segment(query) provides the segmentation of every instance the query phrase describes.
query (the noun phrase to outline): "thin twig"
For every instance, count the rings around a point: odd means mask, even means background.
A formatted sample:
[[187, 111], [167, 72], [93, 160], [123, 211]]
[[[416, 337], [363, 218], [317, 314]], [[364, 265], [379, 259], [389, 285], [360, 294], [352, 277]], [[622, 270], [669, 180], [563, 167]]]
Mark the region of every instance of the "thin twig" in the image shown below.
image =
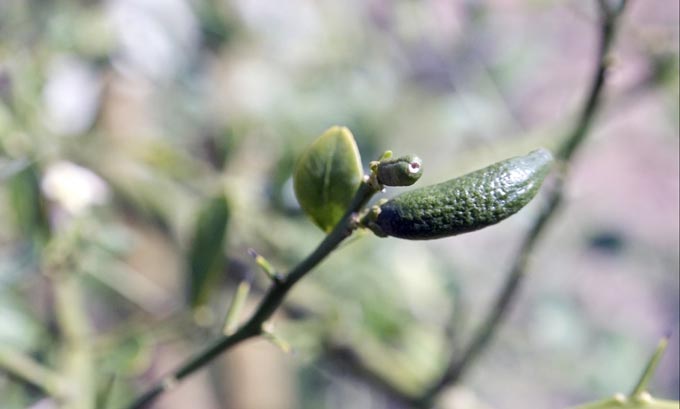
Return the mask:
[[481, 353], [488, 345], [499, 326], [507, 315], [527, 270], [529, 258], [541, 234], [558, 209], [562, 200], [563, 189], [568, 171], [568, 164], [574, 153], [581, 145], [589, 131], [599, 107], [609, 62], [608, 57], [616, 32], [618, 20], [626, 4], [625, 0], [613, 8], [608, 6], [609, 2], [602, 0], [599, 2], [600, 16], [600, 32], [595, 69], [588, 95], [576, 124], [568, 134], [556, 155], [561, 164], [560, 171], [555, 186], [550, 192], [545, 206], [536, 219], [524, 240], [495, 303], [468, 345], [459, 357], [454, 357], [439, 378], [421, 396], [418, 407], [430, 407], [435, 399], [445, 388], [458, 382]]
[[379, 391], [394, 403], [399, 403], [401, 408], [401, 406], [410, 408], [418, 405], [418, 397], [410, 395], [399, 388], [381, 374], [370, 368], [357, 352], [350, 347], [346, 346], [337, 346], [330, 344], [326, 344], [323, 353], [323, 359], [350, 373], [372, 387], [373, 390]]
[[255, 312], [247, 322], [231, 335], [221, 337], [194, 356], [190, 358], [175, 371], [153, 386], [134, 401], [128, 408], [133, 409], [140, 409], [146, 407], [165, 391], [175, 386], [178, 382], [192, 374], [209, 363], [215, 358], [235, 345], [245, 340], [261, 335], [263, 331], [262, 326], [272, 315], [282, 303], [286, 295], [295, 284], [324, 259], [345, 239], [350, 236], [353, 230], [353, 218], [356, 212], [365, 206], [370, 199], [379, 189], [364, 181], [360, 186], [353, 200], [343, 218], [310, 255], [279, 281], [275, 281]]
[[47, 394], [53, 397], [58, 397], [64, 392], [64, 385], [58, 374], [49, 368], [41, 364], [28, 355], [7, 345], [0, 344], [0, 370], [4, 371], [26, 382], [39, 388]]

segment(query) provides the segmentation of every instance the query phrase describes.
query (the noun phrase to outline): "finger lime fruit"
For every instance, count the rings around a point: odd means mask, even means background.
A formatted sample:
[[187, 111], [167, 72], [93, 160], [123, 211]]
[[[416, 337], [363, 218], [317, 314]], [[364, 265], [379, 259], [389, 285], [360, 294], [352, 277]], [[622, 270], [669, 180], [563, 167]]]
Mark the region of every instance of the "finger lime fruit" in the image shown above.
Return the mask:
[[415, 183], [422, 175], [422, 160], [416, 156], [408, 155], [397, 158], [382, 160], [378, 164], [376, 172], [377, 174], [377, 179], [379, 183], [388, 186], [409, 186]]
[[367, 226], [379, 236], [390, 236], [414, 240], [422, 240], [435, 239], [473, 231], [495, 224], [516, 213], [535, 196], [551, 166], [553, 158], [549, 151], [539, 148], [525, 156], [514, 157], [454, 179], [401, 194], [381, 205], [378, 214]]

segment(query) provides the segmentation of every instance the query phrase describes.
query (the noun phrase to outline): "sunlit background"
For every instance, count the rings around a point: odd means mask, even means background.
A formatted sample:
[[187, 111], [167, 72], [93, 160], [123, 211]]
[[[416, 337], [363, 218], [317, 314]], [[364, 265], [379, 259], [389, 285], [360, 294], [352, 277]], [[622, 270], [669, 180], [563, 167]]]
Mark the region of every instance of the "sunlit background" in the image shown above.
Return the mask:
[[[299, 210], [290, 178], [297, 155], [330, 125], [345, 125], [355, 134], [365, 167], [385, 150], [421, 156], [425, 172], [417, 186], [428, 185], [541, 146], [554, 150], [574, 121], [590, 82], [597, 36], [595, 1], [517, 0], [476, 1], [148, 0], [0, 0], [0, 343], [19, 349], [50, 366], [57, 366], [61, 339], [45, 265], [65, 254], [84, 283], [100, 388], [109, 408], [118, 408], [218, 335], [229, 302], [240, 279], [255, 281], [249, 304], [253, 308], [268, 282], [246, 253], [252, 246], [282, 272], [304, 258], [324, 236]], [[678, 2], [665, 0], [630, 1], [612, 59], [604, 104], [592, 133], [575, 158], [563, 208], [542, 237], [508, 320], [461, 383], [441, 395], [440, 407], [453, 409], [560, 408], [602, 398], [632, 389], [659, 338], [670, 331], [674, 336], [650, 388], [654, 396], [679, 399], [679, 155]], [[158, 400], [156, 408], [304, 409], [403, 408], [370, 380], [375, 374], [405, 393], [419, 393], [467, 341], [489, 308], [544, 197], [540, 195], [532, 204], [502, 224], [471, 234], [429, 242], [381, 239], [367, 233], [343, 246], [295, 288], [272, 330], [291, 351], [265, 340], [249, 341]], [[231, 213], [224, 252], [229, 261], [208, 308], [191, 315], [186, 307], [187, 254], [199, 210], [220, 191], [227, 195]], [[0, 408], [56, 408], [57, 402], [0, 370]], [[362, 362], [360, 369], [347, 354]]]

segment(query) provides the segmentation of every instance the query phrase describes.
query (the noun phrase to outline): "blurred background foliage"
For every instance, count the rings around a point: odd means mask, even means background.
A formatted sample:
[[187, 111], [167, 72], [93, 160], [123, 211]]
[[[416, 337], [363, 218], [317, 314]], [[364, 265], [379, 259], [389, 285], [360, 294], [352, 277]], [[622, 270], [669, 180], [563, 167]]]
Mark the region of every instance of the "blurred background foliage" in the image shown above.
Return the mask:
[[[539, 146], [556, 147], [587, 89], [597, 33], [593, 2], [541, 0], [450, 1], [168, 0], [0, 0], [0, 341], [59, 371], [63, 334], [56, 318], [50, 270], [59, 265], [81, 281], [98, 384], [109, 408], [117, 408], [219, 333], [227, 305], [241, 279], [254, 281], [248, 310], [268, 283], [246, 253], [252, 246], [282, 272], [303, 258], [322, 238], [322, 233], [302, 214], [292, 192], [291, 172], [297, 155], [326, 128], [337, 123], [349, 127], [357, 139], [365, 167], [385, 150], [421, 156], [426, 170], [419, 186], [434, 183]], [[659, 337], [670, 330], [675, 334], [651, 388], [654, 395], [678, 399], [679, 242], [678, 129], [678, 2], [650, 0], [630, 4], [613, 59], [605, 103], [592, 137], [576, 158], [565, 205], [533, 256], [531, 271], [510, 318], [462, 384], [441, 397], [441, 408], [524, 408], [530, 396], [534, 407], [556, 408], [596, 399], [631, 388]], [[276, 321], [275, 333], [293, 347], [288, 355], [263, 339], [240, 346], [157, 402], [157, 408], [393, 408], [397, 404], [367, 381], [366, 371], [379, 374], [405, 392], [417, 392], [437, 374], [480, 322], [541, 200], [504, 223], [476, 233], [432, 242], [411, 242], [365, 236], [346, 244], [296, 287]], [[57, 403], [0, 370], [0, 408], [53, 408]], [[204, 304], [190, 311], [186, 295], [197, 292], [191, 270], [211, 271]], [[204, 260], [196, 243], [209, 243], [222, 255], [216, 260]], [[196, 236], [195, 225], [228, 222], [206, 233], [215, 239]], [[223, 214], [205, 216], [206, 209], [218, 207]], [[196, 258], [209, 267], [195, 267]]]

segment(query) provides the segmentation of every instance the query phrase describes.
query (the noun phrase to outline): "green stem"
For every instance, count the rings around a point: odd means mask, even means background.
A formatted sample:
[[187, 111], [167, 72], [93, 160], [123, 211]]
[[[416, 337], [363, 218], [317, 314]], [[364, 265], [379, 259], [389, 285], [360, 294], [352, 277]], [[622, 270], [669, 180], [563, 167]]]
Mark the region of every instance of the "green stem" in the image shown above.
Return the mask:
[[68, 384], [68, 389], [65, 394], [62, 409], [94, 409], [96, 400], [96, 386], [94, 358], [91, 342], [91, 335], [79, 278], [74, 272], [54, 272], [53, 283], [55, 302], [55, 312], [60, 329], [64, 338], [62, 354], [62, 374]]
[[20, 351], [5, 345], [0, 345], [0, 368], [10, 374], [26, 382], [39, 388], [52, 397], [60, 397], [64, 390], [64, 385], [57, 373], [37, 362], [34, 359]]
[[526, 273], [530, 256], [541, 234], [555, 214], [561, 203], [563, 190], [568, 171], [567, 165], [574, 153], [582, 144], [586, 137], [599, 108], [608, 66], [608, 55], [615, 36], [618, 19], [625, 6], [626, 0], [615, 10], [608, 8], [604, 1], [600, 1], [601, 20], [599, 42], [596, 60], [596, 64], [588, 94], [577, 122], [565, 139], [557, 154], [557, 158], [563, 162], [555, 186], [549, 194], [546, 205], [538, 216], [524, 240], [499, 294], [493, 306], [474, 336], [459, 358], [453, 357], [441, 376], [421, 395], [418, 407], [430, 407], [433, 401], [445, 388], [458, 382], [490, 342], [499, 326], [506, 316]]
[[282, 303], [286, 295], [295, 284], [324, 259], [345, 239], [350, 236], [354, 229], [353, 219], [356, 213], [367, 204], [371, 197], [379, 190], [364, 181], [360, 186], [346, 213], [340, 221], [311, 254], [293, 269], [281, 280], [274, 283], [251, 318], [235, 332], [230, 335], [220, 337], [210, 345], [189, 359], [174, 372], [153, 386], [134, 401], [128, 408], [133, 409], [141, 409], [152, 403], [158, 396], [210, 362], [218, 356], [240, 342], [262, 334], [262, 326], [272, 315]]

